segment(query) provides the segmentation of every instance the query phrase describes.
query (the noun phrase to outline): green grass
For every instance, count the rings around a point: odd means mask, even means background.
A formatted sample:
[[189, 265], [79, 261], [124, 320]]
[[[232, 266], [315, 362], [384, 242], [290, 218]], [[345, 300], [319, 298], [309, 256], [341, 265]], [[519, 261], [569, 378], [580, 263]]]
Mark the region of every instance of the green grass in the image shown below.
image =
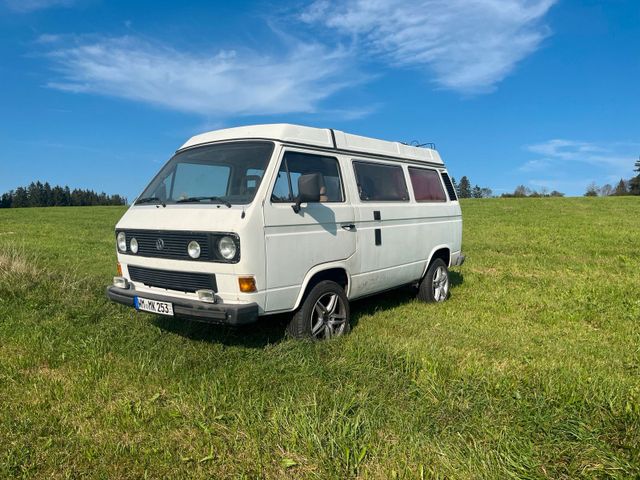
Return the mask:
[[110, 207], [0, 210], [0, 477], [48, 478], [89, 477], [214, 478], [634, 478], [640, 477], [640, 198], [584, 198], [576, 199], [500, 199], [467, 201], [463, 204], [465, 265], [455, 274], [451, 300], [441, 306], [416, 303], [404, 290], [353, 303], [353, 334], [322, 344], [283, 339], [284, 318], [266, 319], [256, 325], [237, 330], [145, 315], [108, 302], [103, 293], [115, 270], [113, 226], [124, 210]]

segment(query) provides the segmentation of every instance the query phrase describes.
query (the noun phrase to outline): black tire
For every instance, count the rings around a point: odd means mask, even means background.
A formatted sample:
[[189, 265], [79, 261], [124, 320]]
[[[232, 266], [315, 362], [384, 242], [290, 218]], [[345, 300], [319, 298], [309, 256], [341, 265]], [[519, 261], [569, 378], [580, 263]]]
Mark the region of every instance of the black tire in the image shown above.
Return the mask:
[[[300, 307], [295, 313], [286, 329], [287, 334], [291, 337], [299, 339], [325, 340], [333, 337], [347, 334], [350, 330], [350, 313], [349, 302], [343, 288], [334, 281], [325, 280], [318, 283], [308, 292]], [[335, 297], [335, 304], [330, 303]]]
[[442, 259], [436, 258], [431, 263], [425, 275], [420, 283], [417, 295], [418, 299], [425, 302], [444, 302], [449, 296], [450, 280], [447, 265]]

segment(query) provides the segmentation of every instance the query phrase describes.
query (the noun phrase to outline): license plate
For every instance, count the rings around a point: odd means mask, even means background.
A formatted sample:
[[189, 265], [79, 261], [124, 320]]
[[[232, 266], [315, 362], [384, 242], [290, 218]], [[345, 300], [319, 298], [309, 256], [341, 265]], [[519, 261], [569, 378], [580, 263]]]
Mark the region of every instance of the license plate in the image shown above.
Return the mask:
[[136, 296], [134, 299], [135, 308], [138, 310], [153, 313], [164, 315], [174, 316], [172, 303], [142, 298]]

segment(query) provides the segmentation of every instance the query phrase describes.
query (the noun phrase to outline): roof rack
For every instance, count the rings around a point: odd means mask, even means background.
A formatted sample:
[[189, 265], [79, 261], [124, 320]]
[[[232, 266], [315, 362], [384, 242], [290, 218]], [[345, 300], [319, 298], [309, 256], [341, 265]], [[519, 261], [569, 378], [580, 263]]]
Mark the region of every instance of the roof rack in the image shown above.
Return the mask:
[[436, 144], [432, 142], [420, 143], [418, 141], [414, 140], [413, 141], [406, 143], [408, 142], [399, 142], [407, 146], [411, 146], [419, 148], [427, 148], [432, 150], [436, 150]]

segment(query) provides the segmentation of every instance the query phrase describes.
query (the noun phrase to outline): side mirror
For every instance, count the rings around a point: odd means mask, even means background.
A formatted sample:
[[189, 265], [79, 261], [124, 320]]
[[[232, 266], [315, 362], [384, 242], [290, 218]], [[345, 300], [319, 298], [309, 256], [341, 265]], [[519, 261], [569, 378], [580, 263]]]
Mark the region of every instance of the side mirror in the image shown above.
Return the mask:
[[299, 193], [295, 203], [292, 207], [295, 213], [299, 213], [301, 203], [308, 202], [319, 202], [321, 193], [320, 192], [322, 184], [322, 177], [320, 173], [309, 174], [301, 175], [298, 179], [298, 191]]

